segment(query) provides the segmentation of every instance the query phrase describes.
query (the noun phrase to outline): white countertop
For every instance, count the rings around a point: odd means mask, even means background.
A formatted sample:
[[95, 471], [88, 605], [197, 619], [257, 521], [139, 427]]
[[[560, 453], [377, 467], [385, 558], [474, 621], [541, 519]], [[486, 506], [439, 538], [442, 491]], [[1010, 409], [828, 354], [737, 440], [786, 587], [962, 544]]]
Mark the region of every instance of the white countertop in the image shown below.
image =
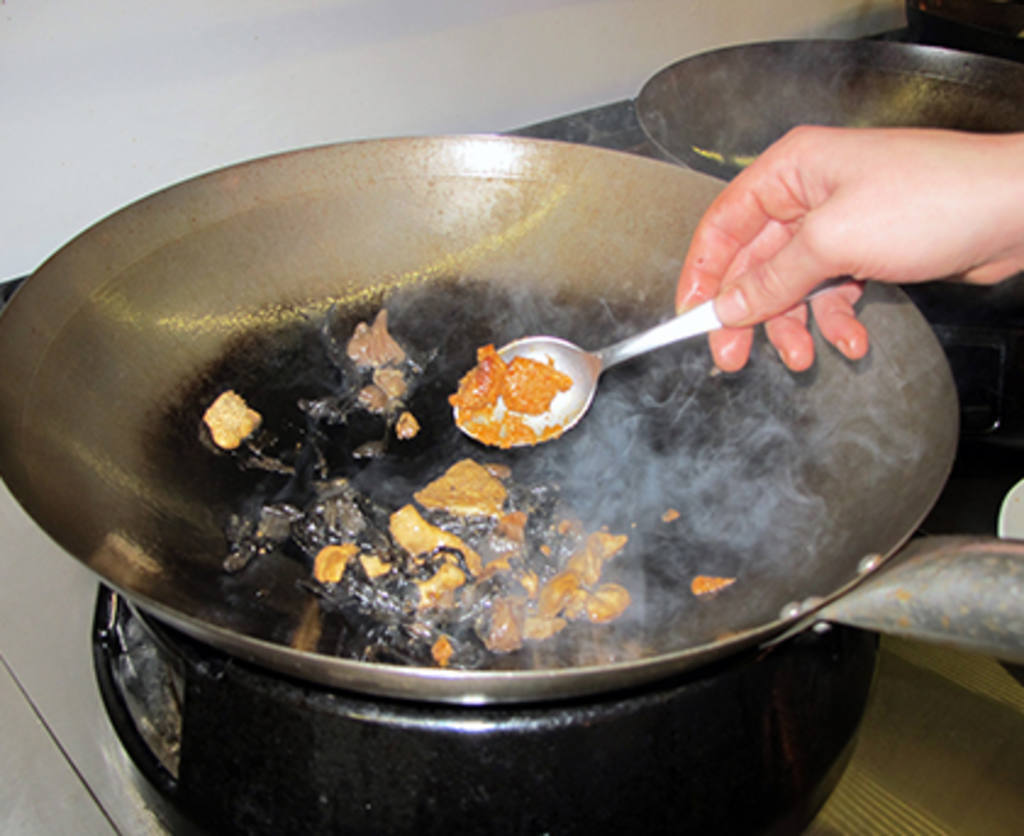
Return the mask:
[[156, 813], [148, 806], [134, 769], [106, 717], [92, 667], [91, 631], [98, 579], [54, 544], [21, 509], [0, 483], [0, 578], [0, 691], [0, 733], [5, 744], [0, 748], [0, 832], [14, 836], [43, 833], [88, 836], [113, 833], [158, 834], [166, 832]]

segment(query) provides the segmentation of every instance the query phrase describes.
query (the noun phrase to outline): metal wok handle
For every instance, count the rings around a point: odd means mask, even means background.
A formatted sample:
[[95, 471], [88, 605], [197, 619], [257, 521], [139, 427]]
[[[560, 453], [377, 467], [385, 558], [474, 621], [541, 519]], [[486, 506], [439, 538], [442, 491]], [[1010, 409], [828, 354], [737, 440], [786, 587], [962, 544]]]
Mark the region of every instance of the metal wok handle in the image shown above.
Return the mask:
[[1011, 662], [1024, 664], [1024, 541], [976, 537], [940, 536], [915, 539], [857, 587], [801, 621], [800, 628], [817, 621], [827, 621], [986, 654]]

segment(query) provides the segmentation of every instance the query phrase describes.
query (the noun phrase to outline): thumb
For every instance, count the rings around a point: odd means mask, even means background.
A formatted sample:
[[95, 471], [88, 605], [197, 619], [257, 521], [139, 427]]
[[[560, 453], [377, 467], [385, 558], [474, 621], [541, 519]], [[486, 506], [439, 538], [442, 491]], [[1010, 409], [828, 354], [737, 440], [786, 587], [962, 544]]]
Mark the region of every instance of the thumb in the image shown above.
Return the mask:
[[807, 244], [807, 237], [802, 229], [770, 258], [749, 268], [723, 286], [716, 299], [715, 310], [723, 324], [731, 327], [750, 326], [768, 319], [797, 305], [822, 281], [840, 272], [834, 266], [826, 264]]

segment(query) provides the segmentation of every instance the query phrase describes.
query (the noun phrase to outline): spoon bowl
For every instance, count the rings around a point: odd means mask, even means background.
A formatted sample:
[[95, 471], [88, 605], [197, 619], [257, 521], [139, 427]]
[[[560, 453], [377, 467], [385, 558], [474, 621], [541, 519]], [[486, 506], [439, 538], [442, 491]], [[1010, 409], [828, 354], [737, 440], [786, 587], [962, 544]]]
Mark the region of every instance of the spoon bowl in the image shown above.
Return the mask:
[[[536, 440], [510, 443], [508, 447], [527, 446], [556, 438], [576, 425], [587, 412], [594, 398], [600, 376], [607, 369], [640, 355], [682, 340], [709, 333], [723, 327], [714, 309], [714, 300], [709, 300], [660, 324], [600, 350], [589, 352], [565, 339], [552, 336], [527, 336], [508, 343], [496, 352], [506, 364], [516, 357], [522, 357], [548, 365], [572, 378], [571, 388], [556, 394], [546, 412], [535, 415], [515, 413], [516, 417], [536, 433]], [[453, 411], [456, 424], [462, 432], [482, 443], [490, 443], [474, 433], [474, 426], [459, 422], [459, 410], [456, 406]], [[804, 299], [807, 301], [850, 279], [842, 277], [825, 282]], [[493, 419], [500, 423], [508, 411], [500, 400]]]
[[[500, 348], [497, 353], [506, 364], [519, 356], [550, 366], [571, 378], [572, 387], [557, 394], [546, 411], [536, 415], [515, 414], [536, 433], [538, 441], [546, 441], [557, 437], [575, 426], [587, 412], [594, 398], [600, 376], [607, 369], [638, 355], [689, 337], [707, 333], [721, 327], [721, 323], [715, 313], [712, 300], [656, 326], [598, 351], [590, 352], [565, 339], [544, 335], [519, 338]], [[472, 426], [459, 422], [459, 410], [456, 406], [453, 410], [456, 425], [466, 434], [478, 441], [488, 442], [476, 434]], [[493, 419], [500, 423], [507, 411], [500, 402]], [[538, 442], [520, 441], [507, 446], [528, 446]]]

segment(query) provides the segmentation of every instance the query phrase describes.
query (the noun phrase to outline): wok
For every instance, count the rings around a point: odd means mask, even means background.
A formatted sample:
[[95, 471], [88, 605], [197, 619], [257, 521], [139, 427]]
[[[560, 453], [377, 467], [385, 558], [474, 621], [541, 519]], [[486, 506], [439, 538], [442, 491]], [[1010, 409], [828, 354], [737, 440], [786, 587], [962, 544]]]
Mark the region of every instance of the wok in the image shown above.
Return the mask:
[[803, 40], [744, 44], [694, 55], [662, 69], [645, 84], [635, 102], [637, 117], [646, 135], [665, 156], [699, 170], [728, 180], [788, 130], [802, 124], [857, 127], [882, 126], [930, 127], [987, 132], [1024, 131], [1024, 112], [1019, 105], [1024, 91], [1024, 67], [1014, 62], [937, 47], [879, 41]]
[[1024, 53], [1021, 35], [1024, 31], [1024, 9], [1019, 3], [991, 2], [984, 0], [907, 0], [905, 6], [908, 28], [916, 42], [956, 48], [1012, 60], [1020, 61]]
[[[849, 592], [907, 540], [936, 499], [950, 468], [957, 439], [957, 403], [948, 365], [928, 325], [898, 288], [870, 286], [861, 311], [874, 343], [867, 359], [850, 364], [822, 344], [813, 371], [792, 375], [764, 347], [737, 376], [715, 376], [703, 344], [675, 346], [612, 370], [585, 424], [555, 443], [503, 452], [480, 447], [454, 429], [446, 399], [484, 341], [499, 343], [526, 332], [556, 332], [587, 346], [625, 335], [669, 315], [680, 262], [697, 219], [721, 186], [712, 178], [664, 163], [568, 144], [482, 136], [369, 141], [304, 150], [230, 167], [161, 191], [103, 220], [58, 251], [17, 291], [0, 318], [0, 473], [25, 510], [66, 550], [142, 609], [211, 645], [290, 675], [369, 693], [461, 703], [541, 700], [630, 686], [717, 659], [778, 634], [830, 601], [844, 603], [853, 622], [867, 593]], [[614, 578], [629, 587], [635, 602], [614, 624], [574, 632], [578, 639], [498, 657], [494, 669], [469, 671], [365, 663], [335, 656], [339, 637], [305, 586], [310, 567], [271, 552], [235, 575], [222, 571], [229, 518], [282, 489], [283, 476], [245, 470], [200, 443], [201, 412], [221, 390], [234, 387], [289, 444], [303, 433], [294, 416], [295, 399], [329, 393], [336, 382], [324, 363], [324, 323], [348, 328], [386, 306], [391, 330], [423, 365], [424, 376], [409, 405], [424, 427], [415, 440], [376, 460], [351, 457], [356, 438], [337, 439], [336, 464], [354, 485], [391, 508], [463, 456], [507, 463], [518, 481], [553, 480], [587, 523], [629, 532], [628, 552], [616, 558]], [[951, 544], [959, 566], [979, 564], [964, 583], [914, 584], [948, 560], [949, 542], [878, 576], [893, 628], [929, 633], [1021, 659], [1020, 547]], [[696, 573], [738, 577], [737, 583], [710, 600], [693, 598], [687, 584]], [[681, 513], [674, 524], [660, 519], [670, 507]]]

